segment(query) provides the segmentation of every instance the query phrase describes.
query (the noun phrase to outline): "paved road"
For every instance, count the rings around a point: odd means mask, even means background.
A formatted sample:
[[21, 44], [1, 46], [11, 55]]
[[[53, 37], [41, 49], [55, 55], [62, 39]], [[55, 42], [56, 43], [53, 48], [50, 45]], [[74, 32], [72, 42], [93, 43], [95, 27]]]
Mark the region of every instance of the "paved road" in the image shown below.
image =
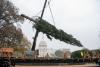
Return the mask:
[[86, 64], [84, 65], [56, 65], [52, 66], [54, 65], [50, 66], [52, 65], [48, 66], [49, 65], [43, 66], [44, 65], [40, 66], [22, 66], [18, 65], [14, 67], [99, 67], [95, 64]]

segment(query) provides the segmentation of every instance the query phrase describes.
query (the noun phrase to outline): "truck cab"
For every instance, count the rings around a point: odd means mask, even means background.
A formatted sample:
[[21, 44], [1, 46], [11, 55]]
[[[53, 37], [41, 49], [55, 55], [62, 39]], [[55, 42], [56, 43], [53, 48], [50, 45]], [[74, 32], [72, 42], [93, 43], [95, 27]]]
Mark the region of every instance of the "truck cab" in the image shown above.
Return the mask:
[[0, 48], [0, 67], [14, 67], [15, 66], [15, 62], [12, 60], [14, 60], [13, 57], [14, 49], [12, 48]]

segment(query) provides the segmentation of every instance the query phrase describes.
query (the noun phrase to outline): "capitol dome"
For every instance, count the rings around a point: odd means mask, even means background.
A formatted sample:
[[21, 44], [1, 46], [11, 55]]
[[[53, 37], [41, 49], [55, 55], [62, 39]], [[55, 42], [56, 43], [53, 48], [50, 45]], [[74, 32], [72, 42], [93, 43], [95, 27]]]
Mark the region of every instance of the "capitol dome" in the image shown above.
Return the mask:
[[38, 46], [39, 50], [39, 56], [37, 57], [45, 57], [47, 54], [47, 45], [46, 41], [40, 41], [39, 48]]
[[47, 45], [46, 41], [40, 41], [39, 47], [47, 47]]

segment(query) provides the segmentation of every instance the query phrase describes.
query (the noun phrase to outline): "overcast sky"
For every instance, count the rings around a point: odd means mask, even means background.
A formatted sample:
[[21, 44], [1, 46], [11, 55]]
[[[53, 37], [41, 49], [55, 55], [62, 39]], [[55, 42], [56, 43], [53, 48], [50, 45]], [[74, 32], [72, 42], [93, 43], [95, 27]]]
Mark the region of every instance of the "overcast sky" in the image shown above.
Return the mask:
[[[59, 29], [61, 29], [65, 31], [67, 33], [71, 34], [76, 38], [81, 41], [81, 42], [86, 48], [91, 49], [95, 49], [100, 48], [100, 0], [51, 0], [50, 6], [52, 10], [55, 22], [55, 26]], [[31, 17], [36, 16], [39, 11], [41, 11], [45, 0], [11, 0], [14, 4], [14, 5], [18, 7], [19, 9], [20, 14], [22, 13], [27, 15]], [[47, 42], [48, 46], [48, 48], [57, 49], [63, 48], [70, 49], [71, 51], [79, 49], [82, 49], [75, 46], [71, 46], [65, 43], [58, 40], [53, 39], [52, 41], [51, 41], [45, 37], [46, 36], [41, 33], [40, 33], [38, 38], [37, 47], [38, 49], [38, 44], [43, 40]], [[32, 37], [34, 37], [34, 34], [35, 30], [32, 30], [32, 26], [31, 23], [27, 23], [30, 21], [26, 20], [25, 19], [25, 23], [22, 26], [23, 31], [24, 33], [32, 43], [32, 40], [33, 42]], [[47, 7], [45, 11], [44, 16], [43, 18], [48, 21], [52, 24], [54, 25], [50, 12], [49, 8]], [[41, 13], [39, 13], [38, 15], [39, 17]]]

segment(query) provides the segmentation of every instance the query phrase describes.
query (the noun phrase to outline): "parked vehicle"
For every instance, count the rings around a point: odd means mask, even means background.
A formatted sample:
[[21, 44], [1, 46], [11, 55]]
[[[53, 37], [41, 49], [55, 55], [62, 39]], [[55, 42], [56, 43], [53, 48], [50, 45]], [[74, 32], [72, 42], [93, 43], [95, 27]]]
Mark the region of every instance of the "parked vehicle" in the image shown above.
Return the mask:
[[14, 57], [13, 56], [14, 49], [12, 48], [0, 48], [0, 67], [15, 67]]

